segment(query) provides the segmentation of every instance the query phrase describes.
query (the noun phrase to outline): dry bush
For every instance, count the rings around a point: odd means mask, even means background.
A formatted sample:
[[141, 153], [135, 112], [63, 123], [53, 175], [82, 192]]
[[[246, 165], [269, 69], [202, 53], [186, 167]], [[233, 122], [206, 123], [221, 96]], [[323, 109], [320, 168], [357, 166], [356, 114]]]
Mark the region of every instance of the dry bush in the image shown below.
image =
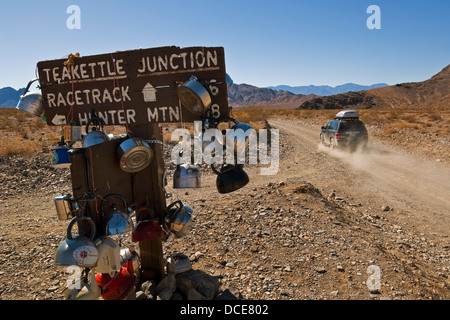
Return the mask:
[[26, 140], [20, 137], [16, 137], [9, 139], [4, 139], [0, 146], [0, 155], [31, 155], [36, 153], [41, 150], [41, 146], [37, 142], [29, 140]]

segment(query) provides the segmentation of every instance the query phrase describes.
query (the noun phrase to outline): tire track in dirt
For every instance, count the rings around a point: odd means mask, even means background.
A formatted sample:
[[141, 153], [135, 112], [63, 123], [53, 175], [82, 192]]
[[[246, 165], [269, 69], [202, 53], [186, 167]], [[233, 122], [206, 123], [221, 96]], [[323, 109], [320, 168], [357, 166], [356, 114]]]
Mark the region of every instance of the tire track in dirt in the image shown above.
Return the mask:
[[435, 232], [448, 235], [450, 223], [450, 168], [442, 164], [391, 150], [381, 142], [373, 138], [369, 138], [369, 147], [365, 152], [359, 151], [352, 154], [337, 150], [332, 150], [319, 144], [320, 126], [297, 120], [290, 120], [270, 119], [270, 124], [285, 134], [288, 140], [294, 147], [295, 152], [289, 157], [282, 160], [284, 165], [280, 165], [280, 174], [289, 177], [295, 176], [302, 177], [315, 185], [330, 192], [335, 190], [337, 195], [353, 198], [358, 202], [366, 204], [373, 210], [380, 210], [381, 206], [387, 205], [394, 209], [393, 213], [403, 213], [396, 215], [402, 222], [412, 227], [420, 228], [422, 232]]

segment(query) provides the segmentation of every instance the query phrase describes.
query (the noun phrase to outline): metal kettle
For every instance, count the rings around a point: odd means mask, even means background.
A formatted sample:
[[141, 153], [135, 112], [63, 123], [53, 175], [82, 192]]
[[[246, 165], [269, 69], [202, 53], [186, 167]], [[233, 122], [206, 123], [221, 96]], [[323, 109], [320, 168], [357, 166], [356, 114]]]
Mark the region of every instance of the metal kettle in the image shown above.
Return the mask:
[[141, 171], [147, 167], [150, 164], [154, 157], [154, 152], [146, 140], [142, 139], [143, 138], [129, 136], [126, 140], [121, 143], [117, 149], [117, 153], [120, 160], [119, 163], [120, 167], [123, 171], [132, 173]]
[[174, 173], [173, 180], [173, 188], [201, 188], [201, 174], [199, 170], [198, 166], [190, 164], [184, 164], [182, 165], [178, 165]]
[[[92, 267], [96, 266], [98, 259], [98, 250], [93, 240], [94, 240], [96, 229], [95, 224], [91, 218], [83, 216], [78, 216], [71, 221], [67, 230], [67, 237], [60, 245], [57, 250], [55, 258], [55, 264], [58, 265], [67, 266], [76, 265], [82, 267]], [[72, 229], [75, 224], [81, 220], [86, 220], [90, 225], [91, 233], [89, 237], [85, 236], [81, 229], [77, 237], [72, 237]]]
[[[82, 144], [83, 148], [87, 148], [110, 140], [110, 137], [103, 130], [103, 123], [102, 119], [95, 116], [93, 116], [89, 121], [86, 126], [86, 135], [83, 140]], [[89, 127], [92, 124], [94, 124], [93, 128], [92, 126], [90, 133], [89, 131]]]
[[20, 96], [20, 99], [16, 107], [18, 109], [29, 113], [42, 118], [44, 114], [43, 99], [41, 93], [35, 92], [28, 92], [29, 89], [32, 83], [40, 79], [37, 78], [30, 81], [24, 91], [23, 95]]
[[169, 205], [166, 209], [166, 214], [165, 219], [166, 225], [169, 231], [174, 234], [176, 238], [180, 238], [188, 234], [193, 224], [192, 217], [194, 210], [190, 207], [186, 205], [183, 205], [180, 200]]
[[223, 165], [219, 172], [212, 164], [212, 169], [217, 175], [216, 182], [216, 186], [219, 193], [229, 193], [237, 190], [243, 187], [248, 184], [249, 178], [246, 172], [242, 169], [244, 165]]
[[[105, 236], [116, 235], [132, 231], [133, 229], [133, 222], [131, 216], [134, 212], [128, 206], [124, 198], [117, 194], [109, 194], [102, 199], [101, 208], [102, 209], [103, 221], [105, 228]], [[117, 197], [122, 203], [122, 208], [118, 208], [118, 203], [114, 202]], [[109, 205], [110, 209], [108, 212], [105, 212], [105, 204]]]
[[178, 87], [177, 92], [178, 97], [184, 107], [194, 114], [199, 115], [203, 114], [210, 106], [212, 102], [211, 96], [209, 92], [204, 85], [201, 84], [195, 76], [191, 76], [190, 79]]

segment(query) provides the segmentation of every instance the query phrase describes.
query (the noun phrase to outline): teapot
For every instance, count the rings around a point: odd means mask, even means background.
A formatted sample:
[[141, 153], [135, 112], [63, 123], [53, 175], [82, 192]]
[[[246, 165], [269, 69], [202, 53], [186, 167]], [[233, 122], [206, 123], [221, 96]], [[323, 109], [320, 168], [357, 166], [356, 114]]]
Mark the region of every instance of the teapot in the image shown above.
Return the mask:
[[212, 164], [212, 169], [217, 175], [216, 182], [216, 186], [219, 193], [227, 193], [235, 191], [243, 187], [248, 184], [249, 178], [246, 172], [242, 169], [244, 165], [223, 165], [219, 172]]
[[131, 292], [135, 286], [136, 279], [136, 275], [134, 272], [133, 264], [132, 260], [128, 260], [126, 266], [121, 267], [120, 270], [116, 271], [112, 278], [109, 273], [103, 274], [99, 273], [95, 276], [97, 283], [101, 288], [101, 295], [104, 300], [122, 300], [126, 298]]
[[170, 232], [174, 234], [176, 238], [180, 238], [188, 234], [191, 228], [193, 223], [191, 218], [193, 213], [193, 209], [186, 205], [183, 205], [181, 201], [179, 200], [169, 205], [166, 209], [166, 215], [165, 219], [166, 225]]
[[[110, 139], [109, 135], [104, 132], [103, 129], [103, 121], [102, 119], [95, 116], [92, 116], [86, 126], [86, 135], [83, 140], [82, 144], [83, 148], [87, 148], [101, 143], [109, 141]], [[94, 123], [96, 124], [92, 127], [90, 133], [89, 130], [89, 125]]]
[[195, 76], [191, 76], [190, 79], [178, 87], [177, 92], [178, 97], [181, 102], [183, 106], [191, 112], [197, 115], [201, 115], [206, 112], [207, 108], [209, 108], [212, 102], [211, 96], [206, 87], [201, 84]]
[[[82, 267], [92, 267], [96, 266], [98, 259], [98, 249], [94, 242], [95, 232], [96, 231], [95, 224], [91, 218], [84, 216], [76, 216], [70, 223], [67, 229], [67, 237], [60, 245], [57, 250], [55, 258], [55, 264], [58, 265], [67, 266], [76, 265]], [[85, 236], [81, 229], [77, 237], [72, 237], [72, 229], [75, 224], [82, 220], [87, 221], [90, 225], [91, 229], [91, 233], [89, 237]]]
[[201, 175], [198, 166], [187, 163], [182, 165], [178, 165], [174, 173], [173, 182], [173, 188], [201, 188]]
[[141, 220], [143, 212], [146, 211], [151, 214], [150, 209], [144, 207], [139, 210], [139, 221], [133, 231], [130, 239], [134, 242], [139, 242], [157, 239], [164, 239], [164, 233], [161, 227], [155, 219]]
[[42, 95], [37, 92], [28, 92], [29, 89], [32, 83], [40, 79], [37, 78], [30, 81], [24, 91], [23, 95], [20, 96], [20, 99], [16, 107], [18, 109], [29, 113], [42, 118], [44, 114], [43, 101]]
[[[102, 200], [101, 209], [102, 207], [103, 220], [105, 227], [105, 236], [116, 235], [128, 232], [133, 229], [133, 222], [131, 218], [131, 214], [132, 212], [130, 208], [128, 208], [127, 204], [124, 198], [117, 194], [109, 194]], [[118, 209], [117, 202], [116, 204], [114, 198], [118, 198], [123, 204], [123, 209]], [[111, 203], [110, 207], [112, 211], [105, 214], [105, 204]]]

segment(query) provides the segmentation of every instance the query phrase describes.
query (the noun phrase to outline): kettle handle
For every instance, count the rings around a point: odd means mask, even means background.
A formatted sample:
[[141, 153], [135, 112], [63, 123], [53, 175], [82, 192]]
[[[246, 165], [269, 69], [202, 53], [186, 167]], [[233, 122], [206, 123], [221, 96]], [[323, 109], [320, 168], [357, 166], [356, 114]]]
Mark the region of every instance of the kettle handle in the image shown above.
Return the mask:
[[168, 206], [166, 207], [166, 211], [169, 211], [174, 205], [179, 204], [180, 204], [180, 209], [183, 205], [181, 200], [178, 200], [172, 203]]
[[104, 206], [107, 200], [108, 199], [112, 197], [116, 197], [120, 199], [123, 202], [124, 206], [124, 210], [127, 210], [128, 206], [127, 202], [126, 201], [120, 194], [114, 193], [110, 193], [103, 198], [101, 203], [100, 206], [102, 214], [103, 216], [104, 214]]
[[39, 80], [39, 78], [34, 78], [36, 79], [31, 80], [28, 84], [24, 91], [23, 95], [25, 95], [28, 91], [32, 83]]
[[[211, 167], [213, 171], [216, 175], [220, 175], [222, 174], [230, 171], [242, 169], [244, 166], [244, 164], [230, 165], [227, 166], [230, 167], [223, 171], [221, 170], [220, 171], [213, 165], [215, 164], [211, 164]], [[224, 168], [224, 165], [222, 165], [222, 169]]]
[[72, 234], [72, 229], [75, 223], [81, 220], [87, 220], [91, 226], [91, 235], [88, 237], [92, 240], [94, 239], [96, 231], [96, 227], [94, 222], [91, 218], [84, 216], [77, 216], [70, 222], [67, 231], [67, 237], [69, 240], [73, 239]]
[[100, 129], [103, 130], [103, 128], [104, 124], [102, 119], [97, 116], [93, 115], [89, 121], [87, 122], [86, 127], [86, 135], [89, 131], [89, 125], [95, 121], [96, 121], [98, 126], [100, 126]]

